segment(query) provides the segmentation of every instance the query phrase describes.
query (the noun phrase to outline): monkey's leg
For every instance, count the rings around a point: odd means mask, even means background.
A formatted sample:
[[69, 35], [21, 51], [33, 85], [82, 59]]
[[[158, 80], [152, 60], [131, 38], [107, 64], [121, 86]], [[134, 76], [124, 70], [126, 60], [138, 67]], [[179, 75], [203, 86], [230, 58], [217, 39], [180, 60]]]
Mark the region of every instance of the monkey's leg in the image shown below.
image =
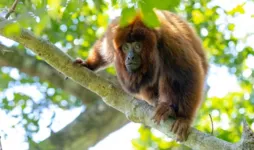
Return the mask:
[[153, 117], [153, 118], [158, 125], [162, 119], [164, 121], [168, 119], [168, 117], [174, 117], [174, 118], [176, 117], [176, 113], [174, 109], [171, 104], [167, 103], [158, 103], [158, 105], [156, 107], [155, 113]]
[[168, 83], [164, 81], [168, 81], [165, 78], [161, 77], [159, 81], [159, 99], [156, 107], [155, 114], [153, 118], [155, 121], [155, 122], [159, 124], [161, 120], [167, 120], [169, 116], [170, 117], [176, 117], [177, 106], [174, 102], [175, 98], [173, 91], [169, 83]]
[[196, 112], [202, 99], [202, 87], [203, 85], [202, 78], [201, 76], [199, 80], [193, 80], [196, 82], [190, 82], [185, 84], [185, 88], [181, 87], [181, 89], [185, 89], [184, 90], [180, 92], [175, 94], [177, 97], [178, 107], [178, 111], [176, 115], [176, 120], [173, 124], [171, 128], [171, 131], [177, 135], [177, 140], [179, 141], [183, 141], [187, 140], [188, 134], [189, 136], [189, 131], [191, 124], [195, 117]]
[[187, 140], [187, 138], [189, 134], [189, 130], [192, 122], [191, 119], [184, 117], [177, 117], [177, 118], [171, 127], [171, 132], [172, 132], [177, 135], [177, 141], [183, 141]]

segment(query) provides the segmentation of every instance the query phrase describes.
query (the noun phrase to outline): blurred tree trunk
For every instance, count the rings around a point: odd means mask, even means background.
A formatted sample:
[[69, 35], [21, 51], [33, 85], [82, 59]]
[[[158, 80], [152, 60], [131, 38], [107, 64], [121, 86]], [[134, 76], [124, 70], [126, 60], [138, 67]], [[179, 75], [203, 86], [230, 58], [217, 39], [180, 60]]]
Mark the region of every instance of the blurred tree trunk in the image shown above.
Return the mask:
[[93, 146], [104, 138], [111, 133], [119, 129], [123, 126], [129, 122], [124, 115], [120, 113], [116, 110], [108, 106], [101, 102], [94, 105], [88, 108], [85, 112], [80, 114], [72, 123], [68, 125], [57, 133], [53, 133], [49, 138], [39, 143], [39, 145], [34, 146], [30, 147], [31, 150], [35, 150], [39, 148], [42, 150], [87, 150], [88, 148]]

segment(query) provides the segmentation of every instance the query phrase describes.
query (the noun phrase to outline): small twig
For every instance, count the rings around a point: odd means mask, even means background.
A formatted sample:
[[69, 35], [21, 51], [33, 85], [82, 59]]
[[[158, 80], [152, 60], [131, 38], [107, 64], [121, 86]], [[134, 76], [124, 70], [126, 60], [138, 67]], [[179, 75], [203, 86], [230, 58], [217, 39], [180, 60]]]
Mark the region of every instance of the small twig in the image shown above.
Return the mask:
[[211, 114], [209, 114], [209, 115], [211, 122], [212, 128], [211, 135], [213, 135], [214, 131], [213, 119], [212, 118]]
[[17, 5], [19, 0], [15, 0], [15, 1], [12, 6], [9, 10], [5, 17], [5, 19], [9, 19], [8, 18], [11, 14], [12, 13], [15, 11]]

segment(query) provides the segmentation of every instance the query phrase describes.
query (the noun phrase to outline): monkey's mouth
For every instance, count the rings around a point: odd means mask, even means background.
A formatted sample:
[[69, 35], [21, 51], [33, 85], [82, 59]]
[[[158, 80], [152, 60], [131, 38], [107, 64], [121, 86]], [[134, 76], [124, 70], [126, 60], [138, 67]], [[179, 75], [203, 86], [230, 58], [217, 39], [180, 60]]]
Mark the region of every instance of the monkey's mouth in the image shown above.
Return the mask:
[[140, 65], [140, 63], [127, 63], [129, 64], [125, 64], [126, 68], [129, 73], [133, 73], [137, 71], [139, 69]]

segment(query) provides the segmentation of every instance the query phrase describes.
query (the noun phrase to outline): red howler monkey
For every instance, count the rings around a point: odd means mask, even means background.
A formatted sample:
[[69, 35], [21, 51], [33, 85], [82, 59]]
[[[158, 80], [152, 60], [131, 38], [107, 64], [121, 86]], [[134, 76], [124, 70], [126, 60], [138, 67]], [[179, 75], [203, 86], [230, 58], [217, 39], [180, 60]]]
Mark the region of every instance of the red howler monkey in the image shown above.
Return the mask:
[[208, 67], [206, 57], [202, 46], [200, 40], [188, 23], [176, 15], [166, 11], [155, 11], [160, 22], [160, 26], [156, 28], [149, 28], [143, 23], [141, 15], [137, 15], [133, 21], [128, 25], [122, 28], [119, 24], [119, 19], [113, 20], [103, 37], [97, 41], [90, 52], [88, 58], [84, 61], [78, 58], [75, 62], [80, 64], [92, 70], [97, 70], [110, 64], [114, 63], [119, 81], [124, 90], [140, 99], [147, 101], [151, 105], [155, 106], [155, 114], [153, 119], [158, 123], [162, 120], [166, 120], [169, 116], [177, 118], [171, 127], [171, 131], [177, 134], [177, 139], [181, 141], [186, 140], [189, 132], [188, 131], [193, 120], [196, 112], [202, 99], [204, 82]]

